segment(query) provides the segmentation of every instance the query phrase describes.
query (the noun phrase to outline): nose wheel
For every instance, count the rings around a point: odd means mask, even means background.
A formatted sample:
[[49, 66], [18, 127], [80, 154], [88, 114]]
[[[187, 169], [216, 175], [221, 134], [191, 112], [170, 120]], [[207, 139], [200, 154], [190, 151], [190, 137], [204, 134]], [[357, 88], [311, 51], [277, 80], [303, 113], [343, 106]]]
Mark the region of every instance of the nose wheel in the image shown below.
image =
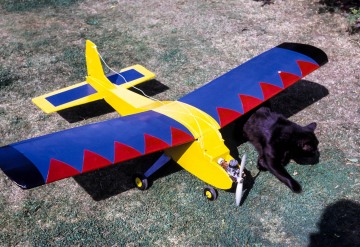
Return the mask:
[[206, 187], [204, 190], [204, 195], [208, 200], [213, 201], [217, 199], [218, 195], [217, 191], [214, 188], [210, 187]]

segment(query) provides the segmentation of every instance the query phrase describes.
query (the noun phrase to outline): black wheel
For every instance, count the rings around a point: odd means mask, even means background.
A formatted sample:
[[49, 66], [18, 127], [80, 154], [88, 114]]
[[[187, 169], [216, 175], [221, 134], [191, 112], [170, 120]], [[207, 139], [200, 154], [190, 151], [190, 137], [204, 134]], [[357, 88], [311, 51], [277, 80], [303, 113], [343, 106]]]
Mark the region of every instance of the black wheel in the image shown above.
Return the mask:
[[148, 179], [142, 175], [137, 175], [134, 177], [134, 181], [135, 187], [139, 189], [140, 190], [146, 190], [148, 187]]
[[210, 187], [206, 187], [204, 190], [204, 195], [208, 200], [213, 201], [217, 199], [218, 195], [217, 191], [214, 188]]

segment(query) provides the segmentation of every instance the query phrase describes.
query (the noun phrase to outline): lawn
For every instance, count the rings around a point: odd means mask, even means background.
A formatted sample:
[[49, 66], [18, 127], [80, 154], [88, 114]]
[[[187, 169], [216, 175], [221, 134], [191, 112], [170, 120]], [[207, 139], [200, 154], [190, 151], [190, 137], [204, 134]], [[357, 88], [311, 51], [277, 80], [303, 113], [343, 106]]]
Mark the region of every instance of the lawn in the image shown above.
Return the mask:
[[[360, 246], [360, 69], [360, 33], [348, 33], [349, 18], [341, 11], [331, 11], [317, 0], [285, 1], [246, 1], [180, 1], [62, 0], [20, 1], [0, 0], [0, 146], [30, 138], [119, 116], [103, 102], [86, 109], [47, 115], [30, 102], [32, 98], [81, 81], [86, 75], [84, 51], [86, 38], [92, 40], [108, 64], [116, 70], [138, 63], [156, 73], [158, 81], [149, 83], [146, 89], [159, 100], [175, 100], [255, 56], [283, 42], [297, 42], [317, 46], [327, 53], [330, 62], [270, 101], [273, 108], [301, 125], [317, 121], [316, 133], [320, 142], [321, 161], [313, 166], [302, 166], [292, 162], [286, 168], [303, 186], [302, 194], [294, 194], [267, 171], [259, 173], [256, 167], [257, 154], [250, 144], [245, 143], [237, 148], [240, 156], [246, 152], [248, 156], [245, 198], [241, 207], [235, 207], [234, 193], [220, 190], [218, 200], [209, 203], [202, 195], [205, 184], [172, 162], [157, 174], [149, 190], [141, 192], [133, 187], [132, 180], [133, 173], [145, 171], [160, 154], [155, 154], [114, 166], [29, 190], [21, 190], [0, 171], [0, 246], [329, 246]], [[103, 113], [91, 118], [84, 116], [91, 111]]]

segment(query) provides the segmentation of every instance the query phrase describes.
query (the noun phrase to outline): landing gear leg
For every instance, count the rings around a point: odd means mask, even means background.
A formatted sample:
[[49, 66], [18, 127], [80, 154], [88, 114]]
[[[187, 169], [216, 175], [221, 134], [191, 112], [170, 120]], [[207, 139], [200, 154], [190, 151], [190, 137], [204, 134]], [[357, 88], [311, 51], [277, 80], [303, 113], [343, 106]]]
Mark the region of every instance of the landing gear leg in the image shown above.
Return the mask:
[[142, 190], [146, 190], [148, 187], [148, 178], [166, 164], [171, 158], [164, 153], [143, 175], [140, 174], [136, 175], [134, 179], [135, 185], [138, 189]]

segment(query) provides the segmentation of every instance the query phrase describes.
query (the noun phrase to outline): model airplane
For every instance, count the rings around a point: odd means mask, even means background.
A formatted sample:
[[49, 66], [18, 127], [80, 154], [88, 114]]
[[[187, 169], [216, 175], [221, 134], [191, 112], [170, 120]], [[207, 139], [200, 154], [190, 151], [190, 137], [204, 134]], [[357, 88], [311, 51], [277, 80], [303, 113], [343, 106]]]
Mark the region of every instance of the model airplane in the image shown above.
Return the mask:
[[[208, 184], [219, 189], [230, 189], [235, 182], [242, 186], [242, 172], [235, 178], [219, 165], [220, 161], [233, 162], [234, 160], [225, 144], [219, 130], [244, 114], [298, 81], [327, 62], [327, 55], [319, 49], [308, 45], [289, 43], [284, 43], [256, 57], [176, 101], [161, 102], [128, 90], [138, 84], [154, 78], [154, 74], [138, 64], [125, 69], [118, 73], [106, 76], [103, 71], [101, 60], [96, 47], [91, 41], [86, 41], [86, 62], [88, 75], [86, 81], [33, 99], [34, 103], [47, 113], [53, 112], [104, 98], [122, 117], [74, 128], [8, 145], [0, 148], [0, 169], [24, 190], [115, 164], [158, 151], [163, 151], [163, 155], [141, 176], [135, 178], [135, 185], [140, 189], [147, 189], [149, 177], [172, 159], [189, 172]], [[207, 187], [203, 194], [210, 200], [216, 199], [217, 193], [213, 187]]]

